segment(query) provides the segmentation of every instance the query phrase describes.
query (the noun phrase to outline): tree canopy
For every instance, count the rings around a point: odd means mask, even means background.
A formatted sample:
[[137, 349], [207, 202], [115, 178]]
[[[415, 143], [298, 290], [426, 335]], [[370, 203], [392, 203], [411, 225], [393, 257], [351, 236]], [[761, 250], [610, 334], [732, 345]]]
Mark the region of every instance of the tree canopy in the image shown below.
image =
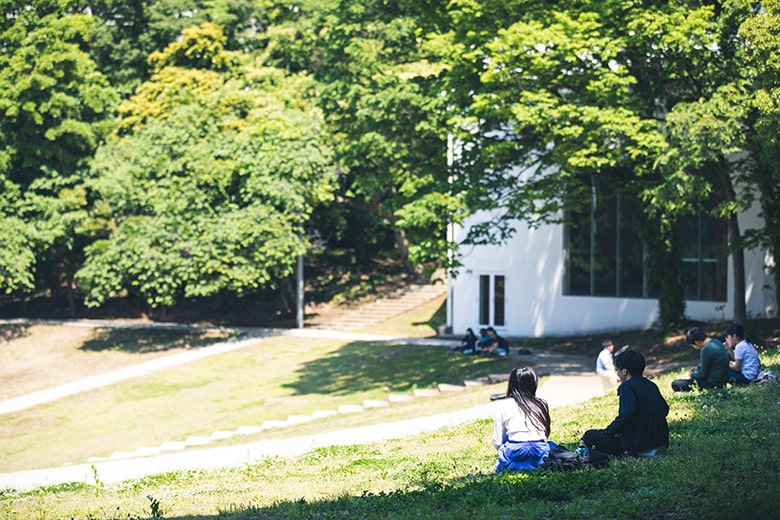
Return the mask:
[[217, 25], [207, 24], [186, 30], [182, 38], [150, 58], [160, 70], [120, 107], [117, 134], [95, 155], [93, 180], [89, 184], [96, 194], [95, 207], [102, 211], [94, 216], [105, 220], [106, 237], [87, 247], [87, 260], [78, 274], [90, 302], [97, 304], [124, 291], [137, 294], [152, 306], [172, 306], [182, 298], [214, 295], [223, 290], [237, 293], [275, 284], [291, 272], [296, 257], [306, 251], [304, 227], [315, 206], [332, 198], [334, 173], [321, 119], [316, 108], [291, 95], [311, 82], [306, 77], [288, 76], [275, 69], [256, 68], [253, 63], [230, 66], [235, 61], [222, 45], [223, 37]]
[[[640, 237], [653, 246], [648, 261], [657, 277], [663, 320], [672, 325], [683, 317], [678, 244], [681, 218], [701, 212], [726, 219], [737, 284], [743, 247], [760, 244], [778, 257], [780, 237], [778, 117], [780, 6], [777, 0], [678, 1], [400, 0], [302, 0], [295, 2], [236, 0], [33, 1], [1, 0], [5, 17], [0, 22], [0, 291], [15, 295], [37, 290], [82, 292], [93, 305], [120, 294], [134, 294], [151, 306], [172, 306], [183, 298], [274, 287], [292, 271], [295, 256], [307, 251], [309, 234], [349, 243], [364, 255], [389, 237], [411, 273], [452, 264], [447, 226], [483, 209], [497, 217], [472, 228], [467, 241], [500, 243], [511, 235], [516, 222], [562, 222], [586, 204], [593, 177], [606, 178], [645, 212]], [[767, 227], [742, 231], [735, 216], [758, 200]]]

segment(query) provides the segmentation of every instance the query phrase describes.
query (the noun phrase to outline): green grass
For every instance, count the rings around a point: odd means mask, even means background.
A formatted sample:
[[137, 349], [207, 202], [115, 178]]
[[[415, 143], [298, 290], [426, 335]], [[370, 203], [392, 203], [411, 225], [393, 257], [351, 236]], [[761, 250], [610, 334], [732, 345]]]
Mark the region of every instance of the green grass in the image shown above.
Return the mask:
[[[157, 446], [169, 440], [183, 441], [190, 436], [207, 436], [216, 430], [232, 430], [242, 425], [259, 425], [266, 420], [284, 420], [289, 415], [308, 415], [317, 410], [332, 410], [339, 406], [361, 404], [364, 400], [386, 398], [389, 393], [408, 393], [417, 388], [426, 388], [437, 382], [453, 382], [512, 370], [512, 360], [445, 355], [444, 349], [390, 344], [276, 337], [266, 339], [244, 349], [98, 389], [17, 413], [0, 416], [0, 471], [12, 471], [85, 462], [90, 456], [107, 456], [116, 451], [132, 451], [142, 446]], [[484, 389], [466, 398], [437, 400], [433, 410], [443, 411], [461, 408], [464, 402], [484, 400]], [[392, 415], [398, 418], [427, 412], [419, 405], [395, 405]], [[339, 418], [298, 429], [353, 426], [356, 419]], [[366, 415], [361, 421], [381, 422], [389, 414], [385, 411]], [[263, 439], [263, 434], [242, 439], [246, 441]]]
[[[96, 473], [97, 486], [71, 483], [28, 491], [0, 490], [0, 519], [105, 519], [172, 518], [192, 520], [270, 518], [448, 518], [730, 518], [749, 511], [755, 517], [773, 517], [780, 488], [780, 440], [778, 436], [780, 393], [777, 388], [756, 387], [672, 396], [668, 385], [681, 371], [660, 375], [657, 382], [669, 401], [672, 445], [668, 456], [651, 461], [617, 460], [609, 468], [561, 474], [544, 472], [494, 475], [495, 451], [490, 443], [492, 423], [485, 420], [416, 437], [373, 445], [326, 448], [295, 458], [271, 458], [243, 467], [210, 472], [194, 471], [169, 473], [116, 484], [102, 483]], [[275, 337], [243, 349], [0, 418], [0, 471], [43, 467], [136, 448], [237, 427], [386, 396], [388, 392], [406, 392], [438, 382], [451, 382], [509, 370], [512, 360], [448, 356], [441, 349], [373, 343]], [[229, 441], [240, 442], [282, 438], [429, 415], [484, 403], [488, 394], [505, 389], [502, 384], [353, 414], [345, 414]], [[616, 396], [604, 396], [571, 408], [553, 409], [553, 440], [572, 446], [586, 428], [606, 426], [616, 413]], [[186, 349], [186, 342], [171, 334], [157, 341], [127, 333], [99, 338], [107, 347], [75, 347], [82, 355], [139, 357], [131, 345], [135, 342], [151, 355], [163, 351], [168, 343]], [[428, 336], [441, 308], [437, 304], [365, 331], [415, 336]], [[657, 335], [626, 333], [623, 337], [653, 360], [691, 356], [691, 349]], [[587, 354], [597, 351], [600, 336], [515, 341], [513, 345]], [[780, 374], [780, 351], [768, 346], [761, 359]]]
[[[565, 473], [539, 472], [494, 475], [495, 452], [490, 443], [491, 421], [484, 420], [409, 439], [384, 442], [375, 445], [323, 448], [297, 458], [271, 458], [244, 467], [214, 471], [174, 472], [111, 485], [93, 486], [70, 484], [24, 492], [9, 490], [0, 493], [1, 518], [63, 518], [104, 519], [164, 517], [182, 520], [275, 518], [282, 519], [351, 518], [404, 519], [432, 518], [461, 519], [486, 518], [506, 519], [635, 518], [732, 518], [745, 515], [766, 519], [776, 516], [780, 466], [778, 427], [780, 423], [780, 391], [773, 387], [751, 387], [671, 396], [668, 385], [675, 374], [668, 374], [656, 380], [670, 403], [671, 448], [665, 457], [648, 460], [613, 460], [608, 468]], [[576, 407], [553, 409], [553, 440], [572, 446], [584, 429], [604, 426], [616, 415], [616, 397], [607, 395]], [[762, 358], [776, 373], [780, 371], [780, 352], [774, 349]]]

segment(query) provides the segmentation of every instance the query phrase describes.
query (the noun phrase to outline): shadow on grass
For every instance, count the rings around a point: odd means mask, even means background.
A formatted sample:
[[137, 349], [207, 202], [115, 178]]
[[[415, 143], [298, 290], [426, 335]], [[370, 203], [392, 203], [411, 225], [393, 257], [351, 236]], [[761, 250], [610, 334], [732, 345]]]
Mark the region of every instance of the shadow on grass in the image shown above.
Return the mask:
[[[427, 326], [432, 330], [436, 331], [440, 325], [446, 323], [446, 299], [435, 312], [431, 316], [428, 320], [422, 321], [417, 321], [412, 323], [412, 325], [417, 326]], [[456, 341], [452, 343], [457, 343]]]
[[381, 343], [354, 342], [345, 345], [329, 355], [302, 364], [295, 372], [298, 378], [295, 382], [282, 385], [298, 394], [345, 395], [387, 387], [392, 391], [407, 391], [417, 388], [426, 388], [438, 383], [458, 384], [467, 379], [475, 379], [493, 374], [509, 373], [518, 363], [517, 359], [507, 358], [491, 358], [449, 354], [447, 348]]
[[6, 324], [1, 326], [0, 327], [0, 340], [9, 341], [25, 337], [29, 334], [30, 325], [14, 324]]
[[[776, 481], [780, 454], [776, 426], [780, 413], [775, 405], [779, 389], [752, 387], [696, 393], [677, 397], [672, 406], [692, 406], [688, 415], [670, 423], [671, 447], [667, 456], [653, 459], [626, 458], [613, 460], [607, 468], [578, 470], [563, 473], [544, 470], [496, 475], [483, 470], [458, 478], [442, 478], [452, 461], [422, 459], [406, 480], [389, 492], [365, 492], [323, 500], [287, 499], [269, 506], [237, 505], [220, 511], [218, 515], [167, 517], [180, 520], [324, 518], [335, 519], [364, 518], [543, 518], [547, 519], [580, 518], [699, 518], [701, 511], [723, 511], [722, 497], [725, 471], [729, 489], [738, 490], [730, 494], [730, 510], [750, 511], [757, 518], [776, 518]], [[390, 471], [377, 462], [376, 472]], [[769, 367], [778, 371], [776, 362]]]
[[191, 331], [144, 328], [142, 329], [98, 329], [94, 337], [84, 342], [79, 348], [80, 350], [96, 352], [107, 351], [118, 351], [132, 353], [145, 353], [162, 352], [175, 349], [186, 349], [203, 347], [238, 337], [239, 334], [225, 331]]
[[579, 496], [598, 495], [600, 486], [609, 484], [607, 477], [601, 479], [593, 472], [582, 472], [579, 476], [553, 472], [536, 472], [536, 473], [470, 476], [444, 483], [433, 480], [420, 482], [414, 490], [403, 489], [390, 492], [367, 493], [357, 496], [344, 496], [330, 500], [316, 501], [282, 501], [270, 507], [238, 506], [221, 511], [218, 515], [166, 517], [174, 520], [262, 519], [338, 519], [369, 518], [373, 519], [396, 518], [406, 519], [433, 518], [523, 518], [534, 517], [555, 504], [559, 507]]
[[[642, 352], [649, 367], [654, 365], [667, 366], [688, 363], [696, 364], [700, 354], [686, 343], [684, 337], [685, 333], [684, 329], [668, 333], [656, 328], [646, 330], [628, 331], [567, 337], [519, 338], [512, 343], [519, 346], [587, 356], [595, 359], [601, 349], [601, 342], [609, 337], [619, 349], [622, 345], [630, 345], [632, 349]], [[780, 319], [756, 319], [748, 321], [745, 327], [751, 340], [759, 349], [770, 348], [780, 343]], [[722, 339], [723, 331], [730, 322], [692, 323], [688, 326], [701, 326], [710, 337]]]

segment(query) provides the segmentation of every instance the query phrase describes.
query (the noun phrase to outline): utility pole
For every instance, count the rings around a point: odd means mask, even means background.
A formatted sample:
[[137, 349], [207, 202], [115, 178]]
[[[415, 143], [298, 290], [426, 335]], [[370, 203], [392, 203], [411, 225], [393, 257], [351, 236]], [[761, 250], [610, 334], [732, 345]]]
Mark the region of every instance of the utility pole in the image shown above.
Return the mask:
[[304, 258], [303, 254], [299, 254], [297, 261], [296, 277], [297, 279], [297, 309], [296, 322], [297, 328], [304, 328], [304, 281], [303, 276], [304, 262]]

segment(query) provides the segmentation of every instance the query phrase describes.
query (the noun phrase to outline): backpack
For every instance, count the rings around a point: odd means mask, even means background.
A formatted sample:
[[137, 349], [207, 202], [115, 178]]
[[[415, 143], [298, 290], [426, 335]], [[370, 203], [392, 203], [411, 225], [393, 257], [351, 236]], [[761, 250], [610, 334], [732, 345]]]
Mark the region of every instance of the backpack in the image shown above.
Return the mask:
[[771, 385], [777, 386], [778, 382], [777, 377], [773, 373], [768, 370], [763, 369], [765, 370], [761, 370], [754, 381], [754, 383], [764, 386]]

